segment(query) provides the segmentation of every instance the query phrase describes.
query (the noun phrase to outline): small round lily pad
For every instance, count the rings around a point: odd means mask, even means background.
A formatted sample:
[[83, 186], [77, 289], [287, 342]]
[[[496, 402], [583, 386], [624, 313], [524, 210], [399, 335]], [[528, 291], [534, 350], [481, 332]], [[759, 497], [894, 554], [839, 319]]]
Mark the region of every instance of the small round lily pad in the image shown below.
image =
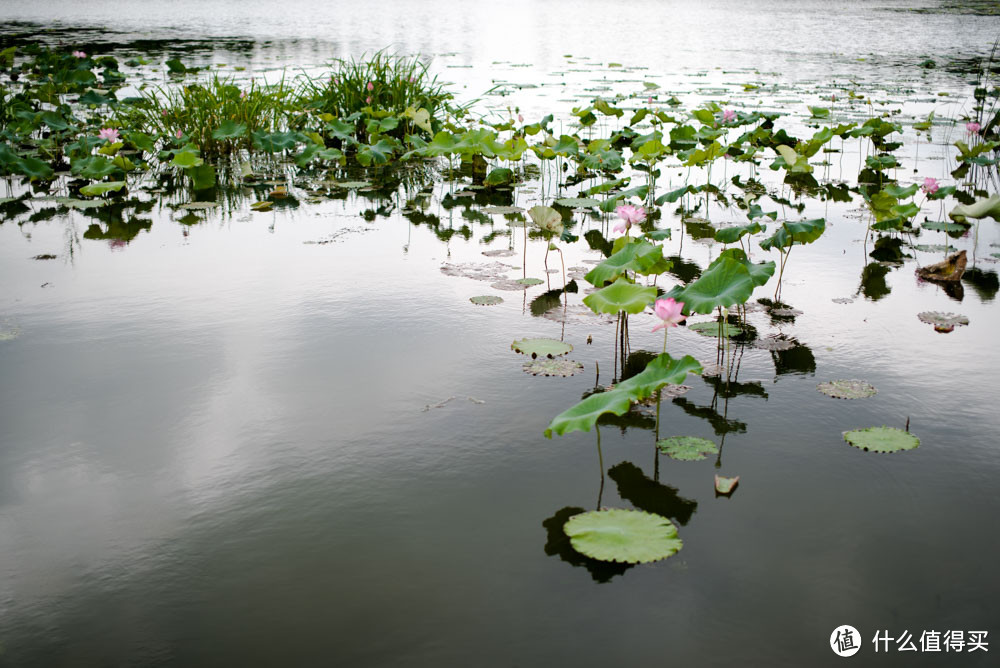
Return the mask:
[[918, 438], [906, 431], [885, 426], [881, 426], [844, 432], [844, 439], [852, 446], [868, 451], [883, 453], [888, 453], [913, 449], [919, 446], [920, 442]]
[[[707, 322], [701, 322], [690, 324], [687, 328], [704, 336], [715, 337], [719, 336], [720, 323], [716, 321], [709, 321]], [[735, 337], [743, 334], [744, 330], [736, 325], [727, 322], [722, 325], [723, 336], [728, 337]]]
[[584, 365], [573, 360], [542, 358], [526, 362], [523, 366], [523, 370], [527, 373], [537, 376], [550, 376], [569, 377], [582, 370]]
[[342, 181], [340, 182], [335, 182], [331, 185], [341, 188], [346, 189], [352, 189], [363, 188], [372, 184], [368, 181]]
[[568, 520], [563, 528], [573, 548], [585, 556], [603, 561], [638, 564], [658, 561], [671, 556], [683, 548], [683, 543], [677, 536], [676, 526], [666, 517], [640, 511], [621, 509], [606, 509], [575, 515]]
[[515, 279], [514, 283], [515, 282], [525, 286], [532, 286], [542, 284], [544, 281], [540, 279], [531, 277], [525, 278]]
[[484, 306], [495, 305], [500, 304], [504, 301], [501, 297], [493, 295], [482, 295], [471, 297], [470, 300], [473, 304]]
[[519, 353], [527, 355], [533, 358], [542, 357], [552, 358], [567, 354], [573, 350], [573, 346], [564, 342], [553, 339], [545, 338], [528, 338], [530, 339], [516, 340], [511, 344], [511, 349]]
[[712, 441], [700, 437], [676, 436], [658, 441], [657, 446], [663, 453], [676, 460], [685, 461], [696, 461], [705, 459], [708, 454], [718, 454], [718, 446]]
[[818, 384], [816, 389], [822, 393], [833, 398], [848, 399], [852, 399], [865, 398], [873, 396], [877, 393], [877, 389], [872, 385], [864, 381], [858, 380], [835, 380]]

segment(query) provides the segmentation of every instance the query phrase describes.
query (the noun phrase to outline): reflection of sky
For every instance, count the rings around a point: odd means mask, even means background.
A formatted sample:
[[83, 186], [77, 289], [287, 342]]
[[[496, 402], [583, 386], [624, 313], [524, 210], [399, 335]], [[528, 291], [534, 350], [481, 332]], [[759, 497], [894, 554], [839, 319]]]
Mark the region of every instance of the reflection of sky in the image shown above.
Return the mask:
[[[333, 202], [194, 226], [186, 239], [164, 212], [122, 252], [85, 240], [67, 264], [64, 221], [0, 228], [0, 321], [10, 320], [22, 334], [0, 346], [0, 640], [9, 654], [52, 666], [70, 654], [83, 663], [149, 662], [301, 664], [333, 637], [342, 663], [453, 663], [475, 650], [506, 665], [518, 656], [565, 658], [570, 637], [592, 658], [662, 655], [665, 628], [672, 653], [694, 665], [710, 642], [721, 661], [763, 656], [778, 664], [823, 656], [830, 629], [846, 621], [862, 629], [981, 628], [991, 620], [992, 557], [1000, 547], [981, 519], [997, 510], [994, 393], [996, 311], [968, 288], [961, 304], [913, 277], [913, 261], [887, 274], [891, 293], [879, 302], [832, 303], [831, 298], [855, 295], [865, 265], [864, 226], [843, 204], [810, 204], [803, 216], [826, 216], [830, 224], [819, 243], [792, 251], [782, 299], [805, 312], [791, 325], [771, 326], [763, 312], [750, 316], [763, 333], [785, 332], [809, 347], [817, 361], [816, 375], [777, 375], [769, 352], [751, 349], [742, 353], [740, 381], [762, 380], [769, 398], [735, 397], [726, 416], [748, 423], [747, 434], [728, 434], [719, 473], [742, 476], [733, 499], [714, 498], [711, 462], [681, 464], [660, 458], [660, 481], [698, 506], [681, 533], [686, 548], [668, 563], [632, 569], [606, 586], [593, 586], [587, 572], [543, 555], [543, 520], [565, 506], [594, 507], [599, 484], [593, 434], [542, 439], [546, 423], [594, 384], [595, 361], [610, 382], [611, 326], [567, 325], [566, 336], [586, 370], [572, 379], [528, 378], [508, 344], [523, 336], [559, 336], [559, 324], [525, 315], [517, 292], [498, 308], [472, 307], [467, 297], [494, 292], [485, 283], [441, 275], [439, 263], [481, 261], [483, 226], [469, 243], [455, 236], [448, 246], [397, 216], [364, 224], [351, 205]], [[788, 19], [785, 50], [734, 40], [698, 41], [705, 29], [736, 30], [709, 9], [672, 40], [588, 40], [589, 22], [572, 31], [517, 41], [529, 50], [511, 55], [507, 34], [559, 24], [513, 12], [490, 13], [488, 37], [472, 39], [482, 11], [465, 3], [442, 28], [427, 12], [372, 32], [287, 10], [249, 31], [330, 39], [352, 54], [396, 40], [429, 53], [458, 51], [476, 70], [445, 70], [478, 86], [493, 57], [537, 64], [526, 80], [560, 68], [564, 52], [650, 65], [665, 81], [725, 84], [727, 73], [688, 78], [682, 67], [711, 67], [706, 54], [787, 72], [791, 53], [808, 56], [802, 78], [812, 77], [814, 20], [805, 7]], [[903, 425], [908, 417], [924, 445], [914, 453], [876, 457], [845, 446], [840, 431], [873, 424]], [[628, 461], [652, 477], [654, 455], [649, 431], [602, 429], [605, 468]], [[942, 51], [952, 53], [995, 22], [921, 17]], [[843, 377], [864, 377], [881, 390], [872, 401], [838, 402], [814, 392], [817, 381]], [[202, 4], [171, 9], [173, 25], [226, 35], [237, 18], [208, 22]], [[709, 425], [664, 402], [662, 433], [712, 436]], [[972, 324], [943, 336], [915, 318], [924, 309], [962, 312]], [[713, 341], [681, 328], [670, 333], [670, 351], [711, 359]], [[660, 349], [649, 314], [632, 319], [632, 348]], [[885, 54], [924, 54], [912, 31], [898, 30], [884, 46]], [[720, 248], [686, 240], [683, 254], [704, 268]], [[980, 224], [979, 267], [999, 238], [995, 222]], [[702, 407], [712, 401], [711, 387], [695, 379], [686, 398]], [[314, 48], [287, 41], [266, 57], [290, 59]], [[542, 241], [529, 244], [529, 275], [541, 276]], [[116, 4], [117, 26], [138, 26], [134, 6]], [[307, 245], [344, 227], [365, 229], [328, 245]], [[563, 92], [524, 90], [525, 105], [561, 98]], [[625, 507], [609, 480], [601, 503]], [[881, 30], [875, 20], [825, 30]], [[918, 19], [905, 14], [873, 14], [904, 26]], [[595, 254], [567, 248], [567, 267]], [[741, 34], [765, 18], [744, 11]], [[647, 26], [668, 16], [639, 6]], [[906, 102], [907, 113], [924, 113], [930, 102]], [[740, 219], [734, 211], [713, 211], [714, 221]], [[26, 259], [49, 251], [62, 257], [48, 263]], [[920, 166], [944, 177], [944, 160]], [[575, 80], [580, 91], [595, 75], [584, 71]], [[761, 639], [781, 627], [783, 644]], [[603, 634], [579, 634], [597, 619]], [[100, 5], [87, 18], [102, 21]]]

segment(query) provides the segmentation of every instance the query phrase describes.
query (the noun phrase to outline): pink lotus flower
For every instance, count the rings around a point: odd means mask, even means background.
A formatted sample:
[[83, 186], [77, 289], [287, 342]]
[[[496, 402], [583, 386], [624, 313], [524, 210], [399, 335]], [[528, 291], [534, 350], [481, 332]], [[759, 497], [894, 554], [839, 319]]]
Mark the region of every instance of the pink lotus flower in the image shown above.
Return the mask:
[[373, 83], [369, 81], [366, 86], [366, 87], [369, 92], [373, 91], [374, 87]]
[[77, 50], [79, 51], [73, 51], [71, 55], [77, 58], [82, 59], [87, 57], [87, 53]]
[[119, 133], [117, 129], [111, 128], [104, 128], [99, 131], [99, 138], [106, 140], [112, 143], [116, 142], [119, 138]]
[[519, 113], [517, 118], [519, 123], [523, 123], [524, 122], [524, 118], [522, 114]]
[[631, 205], [623, 205], [616, 208], [616, 212], [621, 220], [614, 228], [614, 232], [625, 232], [634, 224], [638, 224], [646, 220], [646, 212], [644, 208]]
[[939, 182], [935, 179], [931, 177], [924, 178], [923, 184], [921, 188], [925, 194], [931, 195], [937, 192], [940, 186]]
[[647, 103], [648, 105], [652, 105], [653, 101], [653, 97], [651, 96], [650, 95], [647, 99]]
[[178, 129], [176, 132], [176, 136], [178, 139], [182, 138], [183, 134], [181, 129]]
[[966, 124], [966, 129], [968, 134], [978, 134], [981, 129], [981, 125], [977, 122], [970, 122]]
[[728, 123], [732, 122], [736, 120], [736, 113], [731, 109], [727, 109], [723, 111], [722, 119], [724, 123]]
[[661, 299], [656, 301], [653, 308], [655, 315], [663, 321], [652, 330], [654, 333], [660, 329], [677, 326], [677, 324], [685, 320], [686, 316], [682, 315], [682, 311], [684, 306], [684, 302], [677, 302], [672, 298]]
[[165, 117], [168, 115], [168, 111], [166, 109], [162, 109], [161, 112], [161, 116]]
[[366, 100], [366, 104], [371, 104], [372, 99], [371, 96], [367, 96], [365, 102]]

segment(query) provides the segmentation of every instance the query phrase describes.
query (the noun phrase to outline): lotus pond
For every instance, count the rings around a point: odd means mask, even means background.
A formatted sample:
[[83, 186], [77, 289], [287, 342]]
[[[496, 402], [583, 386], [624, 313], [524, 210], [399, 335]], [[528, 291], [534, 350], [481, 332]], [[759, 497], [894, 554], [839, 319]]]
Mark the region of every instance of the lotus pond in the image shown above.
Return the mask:
[[607, 25], [607, 2], [515, 4], [507, 10], [447, 2], [335, 8], [222, 1], [148, 6], [141, 3], [13, 3], [0, 34], [0, 616], [0, 666], [109, 665], [520, 665], [678, 662], [684, 665], [827, 665], [832, 631], [847, 623], [861, 631], [860, 665], [991, 665], [989, 651], [912, 652], [873, 644], [876, 635], [997, 632], [996, 515], [998, 318], [1000, 21], [991, 3], [637, 2], [624, 22]]

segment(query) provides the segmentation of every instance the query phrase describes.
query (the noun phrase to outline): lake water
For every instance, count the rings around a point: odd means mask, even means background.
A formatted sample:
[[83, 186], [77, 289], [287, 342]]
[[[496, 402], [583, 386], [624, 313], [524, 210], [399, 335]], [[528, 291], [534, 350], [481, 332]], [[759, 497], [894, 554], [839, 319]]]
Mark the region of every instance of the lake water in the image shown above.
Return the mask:
[[[169, 197], [153, 195], [146, 225], [125, 243], [83, 211], [0, 224], [0, 666], [401, 665], [834, 665], [830, 633], [850, 623], [865, 637], [855, 665], [994, 665], [993, 654], [875, 653], [874, 632], [1000, 631], [999, 538], [988, 519], [1000, 512], [997, 393], [997, 224], [989, 218], [955, 244], [976, 257], [961, 298], [915, 279], [913, 269], [941, 257], [924, 251], [889, 271], [871, 258], [861, 204], [807, 200], [802, 216], [826, 216], [828, 232], [789, 259], [781, 299], [803, 311], [792, 320], [749, 314], [761, 335], [782, 333], [798, 342], [790, 352], [738, 347], [739, 375], [730, 386], [692, 375], [688, 394], [662, 403], [660, 432], [724, 440], [719, 459], [681, 463], [658, 454], [649, 413], [601, 427], [602, 470], [594, 432], [544, 439], [547, 423], [596, 385], [612, 381], [614, 324], [580, 315], [562, 323], [534, 315], [532, 303], [547, 286], [503, 294], [499, 307], [474, 307], [468, 297], [491, 293], [489, 283], [441, 273], [442, 264], [506, 262], [521, 276], [522, 236], [499, 215], [484, 223], [470, 204], [451, 207], [439, 182], [425, 205], [440, 223], [420, 224], [402, 195], [386, 200], [364, 192], [256, 213], [228, 203], [191, 226]], [[941, 10], [937, 2], [668, 2], [425, 3], [193, 2], [6, 2], [2, 31], [93, 51], [181, 53], [188, 63], [247, 67], [238, 76], [273, 77], [386, 47], [433, 57], [431, 69], [482, 112], [504, 115], [515, 105], [530, 119], [552, 111], [569, 132], [569, 108], [656, 82], [658, 99], [676, 95], [691, 109], [701, 100], [728, 99], [739, 109], [784, 110], [790, 130], [806, 131], [809, 104], [824, 103], [845, 121], [866, 117], [868, 106], [844, 100], [856, 88], [909, 123], [931, 112], [956, 120], [972, 106], [967, 59], [986, 55], [1000, 33], [1000, 17]], [[573, 552], [560, 529], [569, 515], [600, 506], [646, 509], [675, 519], [685, 548], [666, 561], [633, 567], [598, 564]], [[510, 341], [530, 336], [565, 338], [584, 371], [566, 379], [527, 376]], [[935, 127], [932, 143], [907, 144], [897, 179], [947, 178], [961, 125]], [[922, 442], [915, 451], [878, 456], [846, 445], [843, 430], [906, 423]], [[669, 252], [704, 269], [720, 248], [687, 236], [665, 206]], [[861, 377], [880, 389], [870, 400], [838, 401], [816, 392], [817, 382]], [[669, 351], [714, 361], [715, 341], [682, 327], [671, 332]], [[631, 319], [631, 349], [658, 352], [662, 341], [648, 312]], [[855, 141], [824, 170], [829, 179], [854, 182], [862, 155]], [[920, 311], [961, 312], [971, 323], [943, 335], [916, 319]], [[528, 241], [527, 275], [544, 277], [542, 241]], [[566, 249], [567, 268], [601, 258], [582, 241]], [[716, 496], [713, 474], [741, 476], [732, 497]], [[608, 229], [607, 222], [579, 216], [574, 233]], [[676, 168], [664, 176], [662, 191], [685, 182]], [[509, 248], [515, 256], [486, 259], [481, 252]], [[739, 220], [735, 211], [715, 211], [712, 220]], [[540, 193], [530, 187], [516, 202], [531, 203]], [[940, 232], [918, 242], [944, 243]], [[772, 297], [773, 282], [754, 295]], [[382, 207], [371, 222], [359, 214]]]

